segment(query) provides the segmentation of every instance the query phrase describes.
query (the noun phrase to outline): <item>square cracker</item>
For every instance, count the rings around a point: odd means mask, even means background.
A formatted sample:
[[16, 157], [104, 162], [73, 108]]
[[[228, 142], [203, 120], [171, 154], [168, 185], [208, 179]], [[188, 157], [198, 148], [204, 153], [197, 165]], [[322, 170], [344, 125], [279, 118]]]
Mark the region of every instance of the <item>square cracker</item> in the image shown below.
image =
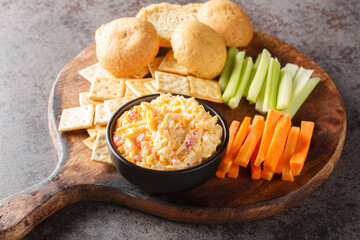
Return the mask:
[[150, 82], [153, 86], [156, 90], [158, 88], [156, 82], [155, 78], [154, 80], [150, 81]]
[[87, 67], [87, 68], [80, 70], [79, 73], [80, 75], [91, 83], [97, 78], [114, 78], [114, 76], [110, 74], [107, 70], [102, 67], [99, 62], [97, 63], [92, 65]]
[[139, 97], [134, 93], [126, 86], [124, 97], [132, 97], [134, 98]]
[[168, 51], [163, 60], [157, 69], [159, 71], [168, 72], [177, 74], [182, 75], [186, 75], [188, 74], [188, 70], [185, 67], [178, 64], [176, 59], [174, 57], [174, 53], [172, 49]]
[[220, 86], [218, 82], [213, 80], [209, 80], [197, 78], [196, 77], [188, 76], [190, 88], [190, 95], [197, 98], [206, 100], [219, 103], [222, 103], [222, 96]]
[[108, 113], [107, 112], [105, 108], [103, 103], [101, 104], [96, 105], [95, 111], [95, 115], [94, 124], [97, 125], [106, 125], [108, 123], [109, 119]]
[[114, 112], [118, 109], [124, 104], [133, 99], [135, 98], [133, 97], [122, 97], [124, 98], [119, 98], [108, 100], [105, 101], [104, 104], [105, 109], [108, 115], [109, 120], [110, 119]]
[[125, 80], [127, 79], [119, 78], [98, 78], [94, 80], [94, 81], [91, 85], [90, 89], [89, 98], [92, 100], [102, 101], [110, 99], [122, 97], [124, 96], [125, 88]]
[[164, 56], [160, 56], [162, 57], [158, 57], [154, 58], [154, 59], [148, 66], [149, 70], [151, 74], [152, 78], [155, 78], [155, 71], [156, 71], [163, 60], [164, 58]]
[[157, 90], [164, 93], [169, 93], [167, 92], [174, 93], [188, 95], [190, 95], [188, 79], [185, 77], [173, 74], [156, 71], [155, 74], [157, 89], [155, 90]]
[[142, 78], [150, 73], [149, 69], [146, 65], [144, 68], [138, 70], [132, 74], [131, 73], [131, 77], [138, 78], [136, 79], [140, 79]]
[[95, 143], [91, 138], [92, 137], [89, 137], [84, 140], [83, 141], [83, 142], [89, 149], [93, 150]]
[[91, 160], [96, 162], [108, 164], [112, 165], [112, 161], [111, 161], [109, 152], [106, 140], [106, 134], [102, 132], [99, 132], [98, 136], [97, 136], [92, 154]]
[[152, 94], [145, 86], [144, 83], [153, 80], [150, 78], [146, 79], [143, 79], [127, 80], [125, 83], [128, 88], [139, 97]]
[[152, 81], [146, 82], [144, 84], [147, 89], [152, 93], [158, 93], [158, 92], [152, 83], [153, 79]]
[[102, 103], [102, 101], [95, 101], [90, 99], [89, 96], [89, 92], [81, 92], [83, 93], [79, 93], [79, 100], [80, 106], [86, 106], [84, 105], [94, 104], [94, 105]]
[[72, 130], [83, 129], [88, 128], [93, 126], [94, 114], [94, 106], [92, 105], [87, 105], [85, 106], [77, 107], [66, 109], [63, 110], [62, 113], [59, 126], [59, 132], [72, 131]]
[[93, 141], [95, 141], [99, 132], [105, 132], [106, 130], [106, 126], [96, 125], [92, 126], [94, 127], [88, 128], [86, 129], [90, 137]]

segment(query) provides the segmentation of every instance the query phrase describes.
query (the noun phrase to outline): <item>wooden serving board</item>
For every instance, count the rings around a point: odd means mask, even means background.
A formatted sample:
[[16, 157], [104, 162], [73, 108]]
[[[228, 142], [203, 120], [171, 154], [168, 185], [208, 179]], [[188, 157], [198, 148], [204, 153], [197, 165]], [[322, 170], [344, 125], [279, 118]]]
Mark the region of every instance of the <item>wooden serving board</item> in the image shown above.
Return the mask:
[[[286, 43], [262, 32], [256, 31], [252, 43], [244, 50], [254, 59], [266, 47], [273, 56], [278, 58], [283, 67], [286, 63], [294, 63], [309, 69], [314, 69], [313, 77], [320, 77], [321, 81], [293, 119], [293, 125], [300, 126], [300, 120], [310, 120], [316, 123], [309, 153], [301, 175], [295, 178], [295, 182], [283, 182], [278, 175], [271, 182], [250, 180], [250, 169], [240, 168], [238, 179], [218, 179], [214, 177], [205, 183], [189, 191], [173, 194], [154, 194], [145, 192], [126, 181], [113, 167], [90, 161], [91, 151], [81, 142], [88, 136], [85, 130], [81, 130], [59, 134], [57, 130], [62, 109], [78, 106], [78, 94], [89, 90], [90, 84], [79, 75], [78, 71], [96, 62], [95, 44], [88, 47], [64, 67], [56, 80], [49, 99], [49, 125], [52, 138], [58, 153], [59, 161], [55, 170], [49, 177], [33, 187], [4, 199], [0, 201], [0, 239], [9, 238], [20, 238], [25, 235], [43, 220], [58, 210], [70, 204], [81, 201], [98, 201], [115, 203], [147, 213], [176, 221], [195, 223], [232, 223], [253, 220], [271, 216], [294, 206], [309, 196], [329, 176], [338, 160], [343, 147], [346, 131], [346, 117], [342, 99], [335, 85], [326, 73], [313, 61]], [[238, 109], [232, 110], [223, 104], [212, 104], [223, 114], [229, 125], [233, 119], [241, 120], [246, 116], [253, 117], [258, 112], [243, 98]]]

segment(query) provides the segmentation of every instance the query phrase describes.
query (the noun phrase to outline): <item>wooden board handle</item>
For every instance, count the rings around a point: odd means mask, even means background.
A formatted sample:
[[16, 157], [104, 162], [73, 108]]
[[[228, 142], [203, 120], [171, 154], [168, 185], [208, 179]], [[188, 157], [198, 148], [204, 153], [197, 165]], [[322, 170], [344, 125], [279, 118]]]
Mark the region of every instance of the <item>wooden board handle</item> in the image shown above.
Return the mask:
[[63, 186], [57, 177], [49, 177], [40, 183], [23, 191], [1, 200], [0, 201], [0, 239], [20, 239], [33, 229], [37, 225], [46, 218], [58, 210], [73, 202], [73, 197], [66, 193], [73, 187]]

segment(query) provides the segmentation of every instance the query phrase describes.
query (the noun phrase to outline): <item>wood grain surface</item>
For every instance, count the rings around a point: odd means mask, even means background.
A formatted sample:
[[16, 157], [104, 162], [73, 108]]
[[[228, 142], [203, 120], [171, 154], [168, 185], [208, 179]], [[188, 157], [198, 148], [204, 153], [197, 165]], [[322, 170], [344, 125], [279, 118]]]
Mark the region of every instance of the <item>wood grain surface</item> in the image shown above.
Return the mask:
[[[66, 65], [57, 78], [50, 96], [48, 113], [51, 136], [58, 153], [59, 162], [53, 173], [40, 183], [26, 190], [4, 199], [0, 200], [0, 239], [18, 239], [24, 236], [43, 220], [58, 210], [70, 204], [81, 201], [98, 201], [115, 203], [154, 215], [177, 221], [195, 223], [231, 223], [254, 220], [271, 216], [294, 206], [309, 196], [331, 173], [341, 154], [346, 132], [346, 116], [341, 96], [329, 76], [313, 61], [286, 43], [262, 32], [256, 31], [253, 39], [249, 46], [245, 48], [246, 54], [254, 58], [265, 48], [284, 65], [289, 62], [314, 70], [313, 77], [320, 77], [321, 81], [292, 120], [294, 126], [300, 126], [300, 120], [315, 121], [315, 127], [309, 153], [301, 175], [295, 178], [295, 182], [283, 182], [278, 175], [270, 182], [260, 180], [254, 181], [250, 179], [250, 169], [241, 168], [237, 179], [219, 179], [213, 177], [205, 183], [189, 191], [173, 194], [155, 194], [142, 191], [122, 178], [113, 167], [90, 161], [91, 151], [81, 142], [88, 136], [85, 130], [61, 133], [57, 131], [62, 109], [78, 106], [78, 94], [89, 90], [90, 84], [79, 75], [78, 71], [96, 62], [95, 45], [91, 45]], [[253, 117], [258, 112], [243, 98], [238, 109], [232, 110], [223, 104], [212, 104], [225, 118], [229, 125], [233, 119], [241, 120], [246, 116]]]

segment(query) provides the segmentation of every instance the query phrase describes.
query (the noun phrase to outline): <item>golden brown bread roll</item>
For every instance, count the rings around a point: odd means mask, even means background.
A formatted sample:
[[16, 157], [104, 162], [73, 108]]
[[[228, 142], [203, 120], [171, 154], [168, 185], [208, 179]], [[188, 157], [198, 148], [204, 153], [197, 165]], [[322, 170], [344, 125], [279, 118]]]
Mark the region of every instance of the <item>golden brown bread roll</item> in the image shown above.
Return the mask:
[[189, 21], [180, 23], [175, 29], [171, 39], [171, 43], [174, 53], [174, 58], [177, 59], [179, 65], [186, 67], [190, 73], [200, 78], [212, 79], [221, 73], [227, 57], [226, 46], [222, 38], [211, 28], [207, 25], [197, 21]]
[[148, 20], [154, 25], [157, 30], [159, 36], [160, 42], [160, 47], [171, 47], [170, 39], [173, 31], [179, 22], [186, 21], [190, 21], [196, 18], [197, 10], [203, 5], [200, 3], [190, 3], [186, 5], [182, 6], [177, 4], [172, 4], [163, 2], [159, 4], [152, 4], [148, 6], [141, 8], [136, 17]]
[[97, 30], [95, 34], [97, 59], [106, 70], [116, 77], [126, 77], [138, 70], [148, 65], [155, 57], [159, 49], [159, 38], [155, 27], [149, 22], [143, 19], [135, 18], [119, 18], [101, 26]]
[[253, 28], [251, 23], [248, 17], [245, 13], [237, 4], [227, 0], [211, 0], [207, 2], [199, 9], [197, 17], [200, 21], [208, 25], [214, 29], [224, 40], [227, 46], [241, 47], [245, 46], [249, 44], [252, 38], [253, 34]]

